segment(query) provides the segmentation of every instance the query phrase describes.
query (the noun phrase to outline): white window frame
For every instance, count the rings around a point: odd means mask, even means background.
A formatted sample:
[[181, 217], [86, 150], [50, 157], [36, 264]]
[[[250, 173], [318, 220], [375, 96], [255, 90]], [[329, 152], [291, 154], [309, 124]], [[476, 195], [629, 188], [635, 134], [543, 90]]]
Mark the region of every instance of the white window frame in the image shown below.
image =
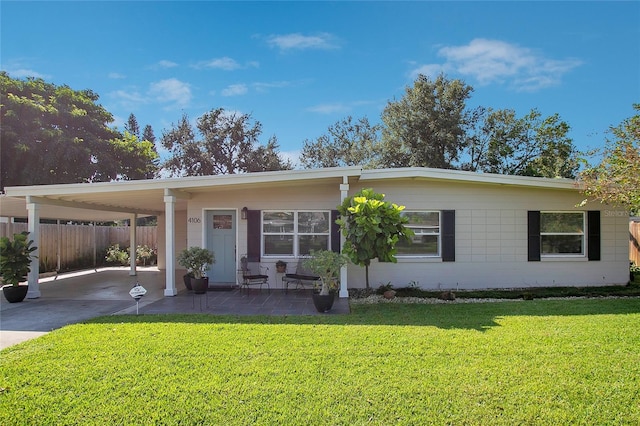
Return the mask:
[[[261, 246], [261, 255], [265, 258], [296, 258], [305, 257], [309, 256], [300, 254], [299, 240], [300, 236], [307, 236], [314, 235], [327, 236], [327, 251], [331, 248], [331, 210], [307, 209], [300, 209], [296, 210], [290, 209], [272, 209], [261, 211], [261, 217], [260, 228], [261, 232], [260, 236]], [[282, 233], [264, 232], [264, 217], [265, 213], [281, 213], [293, 213], [293, 232], [289, 233]], [[326, 213], [328, 217], [328, 228], [327, 232], [307, 233], [300, 233], [298, 229], [300, 213]], [[265, 235], [284, 235], [293, 237], [293, 254], [267, 254], [265, 251]]]
[[[442, 210], [427, 210], [414, 209], [410, 210], [405, 210], [401, 213], [438, 213], [438, 227], [430, 226], [419, 226], [422, 228], [437, 228], [439, 232], [431, 234], [424, 234], [437, 237], [437, 253], [433, 254], [396, 254], [396, 257], [400, 259], [421, 258], [440, 258], [442, 255]], [[405, 227], [412, 229], [412, 228], [409, 224], [405, 224]]]
[[[587, 224], [586, 217], [586, 212], [582, 211], [540, 211], [540, 254], [541, 258], [585, 258], [587, 255], [587, 249], [586, 244], [587, 237], [586, 228]], [[582, 232], [542, 232], [542, 218], [544, 214], [582, 214]], [[544, 253], [543, 248], [542, 237], [546, 235], [578, 235], [582, 236], [581, 253]]]

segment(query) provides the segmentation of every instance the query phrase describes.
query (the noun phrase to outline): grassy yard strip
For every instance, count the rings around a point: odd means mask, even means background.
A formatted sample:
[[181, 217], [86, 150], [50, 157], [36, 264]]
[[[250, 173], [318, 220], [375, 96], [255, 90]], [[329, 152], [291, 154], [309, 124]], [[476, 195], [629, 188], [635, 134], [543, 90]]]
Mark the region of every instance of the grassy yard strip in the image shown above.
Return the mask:
[[640, 299], [583, 299], [469, 304], [423, 305], [353, 305], [353, 314], [305, 317], [245, 317], [201, 315], [131, 316], [102, 317], [88, 323], [68, 326], [42, 337], [2, 350], [0, 360], [0, 425], [45, 424], [345, 424], [506, 424], [640, 424]]

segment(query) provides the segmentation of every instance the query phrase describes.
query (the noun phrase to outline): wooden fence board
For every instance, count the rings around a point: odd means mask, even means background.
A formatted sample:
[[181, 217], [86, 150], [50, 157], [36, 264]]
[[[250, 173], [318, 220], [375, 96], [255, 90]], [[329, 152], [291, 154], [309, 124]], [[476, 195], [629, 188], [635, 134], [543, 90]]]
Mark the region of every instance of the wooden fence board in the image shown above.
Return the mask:
[[640, 222], [631, 221], [629, 225], [630, 242], [629, 245], [629, 258], [631, 262], [635, 262], [635, 264], [640, 266]]
[[[104, 226], [53, 224], [41, 224], [40, 230], [39, 257], [42, 271], [66, 270], [81, 266], [96, 266], [104, 264], [105, 251], [112, 244], [120, 244], [121, 249], [129, 246], [129, 238], [130, 234], [128, 226], [113, 227], [109, 226]], [[155, 226], [137, 227], [137, 244], [157, 248], [157, 230]], [[28, 225], [24, 223], [0, 223], [0, 236], [7, 236], [28, 230]]]

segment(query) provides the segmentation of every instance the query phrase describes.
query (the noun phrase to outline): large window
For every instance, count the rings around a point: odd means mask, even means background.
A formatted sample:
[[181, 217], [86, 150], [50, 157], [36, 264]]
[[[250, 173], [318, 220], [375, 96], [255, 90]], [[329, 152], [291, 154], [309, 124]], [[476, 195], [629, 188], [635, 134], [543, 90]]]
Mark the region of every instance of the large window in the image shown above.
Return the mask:
[[402, 216], [407, 217], [409, 221], [405, 226], [413, 230], [415, 234], [411, 243], [400, 241], [396, 244], [397, 256], [440, 256], [440, 211], [402, 211]]
[[262, 211], [262, 220], [263, 252], [265, 256], [302, 256], [309, 255], [312, 250], [329, 249], [330, 239], [330, 211]]
[[583, 212], [541, 212], [540, 219], [541, 254], [550, 256], [557, 255], [584, 255], [585, 251], [585, 220]]

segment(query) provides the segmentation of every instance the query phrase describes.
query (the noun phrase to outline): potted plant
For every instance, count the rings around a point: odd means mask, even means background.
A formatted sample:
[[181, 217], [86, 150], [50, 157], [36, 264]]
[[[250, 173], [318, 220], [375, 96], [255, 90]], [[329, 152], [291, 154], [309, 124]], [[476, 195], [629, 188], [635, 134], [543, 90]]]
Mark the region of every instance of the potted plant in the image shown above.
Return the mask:
[[18, 234], [14, 234], [12, 242], [8, 237], [0, 237], [0, 275], [4, 284], [3, 288], [3, 293], [8, 302], [13, 303], [23, 301], [26, 296], [28, 289], [28, 285], [19, 286], [20, 282], [25, 281], [30, 270], [31, 260], [36, 257], [31, 254], [38, 248], [33, 246], [33, 240], [28, 240], [28, 232], [23, 232]]
[[314, 292], [313, 297], [314, 305], [319, 312], [326, 312], [331, 309], [335, 296], [335, 291], [338, 287], [340, 271], [343, 266], [347, 264], [348, 258], [344, 255], [333, 251], [325, 250], [315, 251], [311, 250], [311, 257], [304, 260], [303, 263], [304, 267], [318, 276], [321, 285], [318, 292]]
[[276, 272], [281, 273], [286, 273], [287, 263], [281, 260], [278, 260], [275, 265], [276, 265]]
[[215, 263], [215, 256], [213, 252], [205, 248], [193, 246], [182, 251], [179, 255], [177, 260], [179, 264], [187, 269], [189, 274], [191, 274], [190, 281], [192, 289], [196, 293], [201, 294], [207, 291], [208, 287], [208, 277], [205, 276], [209, 265]]

